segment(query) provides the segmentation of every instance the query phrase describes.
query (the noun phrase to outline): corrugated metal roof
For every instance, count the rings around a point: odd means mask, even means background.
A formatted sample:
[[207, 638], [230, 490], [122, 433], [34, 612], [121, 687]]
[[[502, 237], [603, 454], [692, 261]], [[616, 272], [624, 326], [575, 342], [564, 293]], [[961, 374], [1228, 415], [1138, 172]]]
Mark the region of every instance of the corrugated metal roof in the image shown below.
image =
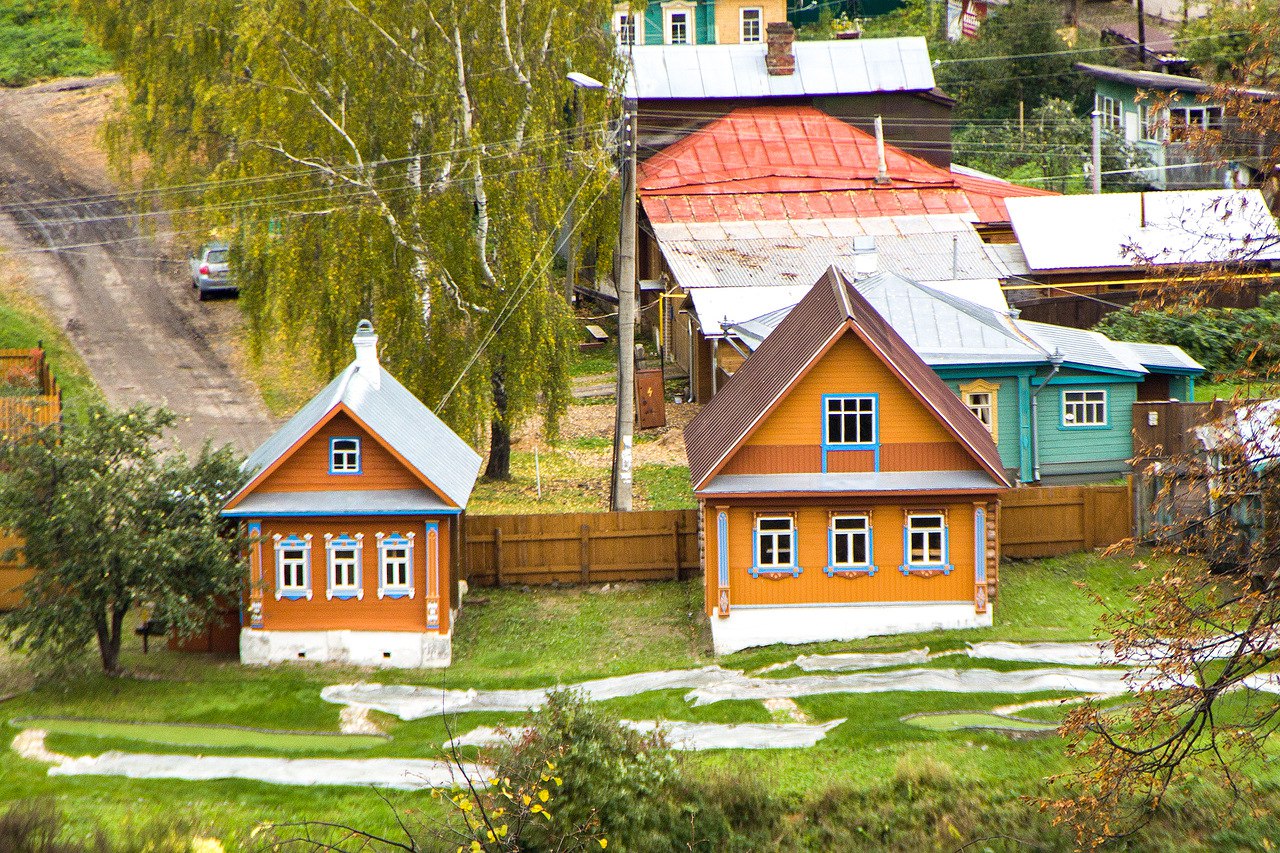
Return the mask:
[[371, 382], [355, 361], [250, 455], [243, 467], [244, 472], [253, 472], [254, 478], [227, 503], [233, 508], [256, 487], [260, 475], [293, 449], [296, 444], [340, 405], [344, 405], [382, 440], [459, 507], [464, 509], [480, 469], [481, 457], [420, 401], [383, 368], [378, 367], [378, 382]]
[[1203, 372], [1206, 368], [1189, 355], [1179, 346], [1155, 343], [1141, 343], [1114, 341], [1115, 344], [1129, 350], [1137, 361], [1153, 372], [1160, 372], [1164, 370], [1189, 371]]
[[401, 514], [429, 514], [435, 512], [457, 512], [428, 489], [405, 490], [316, 491], [304, 492], [256, 492], [248, 495], [233, 509], [225, 511], [222, 515], [234, 517], [311, 514], [328, 514], [346, 516]]
[[899, 38], [828, 41], [798, 41], [794, 43], [795, 73], [791, 75], [769, 75], [765, 66], [766, 44], [718, 45], [638, 45], [628, 48], [633, 68], [627, 79], [626, 96], [643, 100], [778, 97], [813, 95], [842, 95], [900, 91], [928, 91], [936, 87], [925, 38], [916, 37]]
[[989, 432], [837, 269], [829, 269], [797, 306], [685, 428], [685, 441], [694, 488], [702, 486], [793, 384], [838, 337], [851, 331], [864, 341], [973, 456], [997, 483], [1008, 485], [996, 447]]
[[993, 478], [988, 472], [976, 471], [891, 472], [855, 473], [732, 475], [719, 475], [714, 477], [697, 493], [701, 496], [723, 496], [740, 494], [787, 493], [913, 492], [926, 491], [985, 491], [1002, 490], [1008, 486]]
[[1007, 206], [1015, 234], [1032, 270], [1124, 269], [1149, 263], [1164, 265], [1272, 261], [1280, 260], [1280, 232], [1259, 189], [1219, 190], [1200, 190], [1065, 196], [1008, 199]]
[[[1196, 78], [1158, 72], [1120, 68], [1083, 63], [1076, 63], [1075, 68], [1093, 77], [1133, 86], [1144, 91], [1174, 91], [1198, 94], [1217, 93], [1220, 85]], [[1256, 88], [1247, 88], [1238, 91], [1262, 99], [1272, 99], [1280, 97], [1280, 93]]]
[[1066, 363], [1126, 372], [1140, 375], [1148, 372], [1128, 348], [1111, 340], [1101, 333], [1068, 327], [1018, 320], [1017, 326], [1047, 351], [1060, 353]]

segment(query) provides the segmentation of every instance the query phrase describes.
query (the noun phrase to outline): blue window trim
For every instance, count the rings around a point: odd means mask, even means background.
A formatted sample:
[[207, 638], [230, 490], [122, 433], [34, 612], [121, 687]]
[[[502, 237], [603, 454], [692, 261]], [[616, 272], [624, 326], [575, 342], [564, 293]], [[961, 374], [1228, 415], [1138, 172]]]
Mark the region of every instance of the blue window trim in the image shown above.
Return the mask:
[[[911, 573], [940, 571], [945, 575], [949, 575], [955, 566], [950, 563], [949, 538], [949, 527], [946, 514], [942, 512], [932, 511], [908, 512], [903, 527], [903, 564], [899, 566], [899, 570], [908, 577]], [[939, 516], [943, 519], [942, 534], [942, 562], [926, 564], [911, 564], [910, 559], [910, 520], [912, 516], [928, 516]]]
[[[362, 537], [353, 537], [347, 534], [341, 534], [326, 541], [326, 598], [342, 600], [363, 599], [363, 556]], [[339, 588], [335, 581], [334, 549], [354, 549], [357, 574], [356, 586]]]
[[986, 511], [980, 507], [975, 507], [975, 583], [982, 584], [986, 582]]
[[[389, 534], [379, 539], [377, 547], [378, 553], [377, 569], [378, 573], [378, 599], [415, 598], [415, 581], [414, 562], [415, 538], [412, 534], [408, 535], [396, 532]], [[385, 552], [387, 548], [405, 548], [408, 566], [406, 585], [387, 585], [386, 577]]]
[[[797, 578], [802, 572], [798, 557], [798, 531], [794, 516], [783, 514], [774, 515], [762, 513], [756, 517], [752, 527], [752, 565], [749, 572], [752, 577], [789, 575]], [[791, 520], [791, 548], [792, 564], [787, 566], [760, 566], [759, 561], [759, 521], [763, 519], [784, 518]]]
[[[312, 573], [311, 544], [308, 538], [299, 537], [295, 533], [275, 541], [275, 584], [277, 600], [283, 599], [290, 600], [310, 600], [313, 594]], [[304, 586], [300, 588], [292, 588], [285, 590], [282, 585], [283, 575], [283, 553], [284, 549], [301, 549], [304, 553]]]
[[[874, 537], [870, 513], [862, 512], [848, 512], [846, 513], [834, 513], [830, 516], [828, 524], [828, 560], [823, 572], [829, 577], [834, 577], [838, 575], [863, 575], [869, 577], [874, 576], [879, 569], [874, 562]], [[860, 564], [840, 565], [835, 564], [835, 532], [834, 523], [836, 518], [859, 517], [866, 519], [867, 524], [866, 529], [868, 562]]]
[[[362, 473], [362, 466], [363, 460], [361, 438], [353, 436], [337, 436], [329, 438], [329, 459], [328, 474], [337, 476], [358, 475]], [[335, 443], [339, 441], [355, 441], [356, 465], [356, 470], [334, 470]]]
[[[822, 473], [827, 473], [827, 461], [828, 453], [834, 451], [874, 451], [874, 471], [880, 471], [879, 413], [880, 415], [879, 393], [844, 393], [842, 394], [822, 394], [821, 410], [822, 436]], [[834, 399], [869, 399], [873, 400], [873, 438], [872, 442], [846, 443], [834, 443], [829, 440], [828, 401]]]
[[[1062, 431], [1090, 431], [1109, 430], [1113, 428], [1110, 418], [1110, 397], [1108, 388], [1065, 388], [1061, 389], [1059, 399], [1060, 404], [1058, 429]], [[1088, 424], [1067, 424], [1065, 420], [1066, 402], [1065, 398], [1067, 393], [1085, 393], [1094, 391], [1101, 392], [1103, 396], [1103, 409], [1106, 422], [1099, 424], [1094, 423]]]
[[729, 583], [728, 552], [728, 513], [722, 510], [718, 512], [717, 527], [717, 554], [719, 587], [728, 587]]

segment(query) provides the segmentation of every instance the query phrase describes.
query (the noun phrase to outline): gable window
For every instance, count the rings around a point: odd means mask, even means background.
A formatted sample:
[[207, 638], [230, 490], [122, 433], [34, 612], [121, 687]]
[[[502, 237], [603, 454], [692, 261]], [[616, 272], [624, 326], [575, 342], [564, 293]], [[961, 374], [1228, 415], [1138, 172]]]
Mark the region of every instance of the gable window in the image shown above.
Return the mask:
[[1062, 423], [1063, 427], [1107, 426], [1108, 422], [1106, 390], [1096, 389], [1092, 390], [1063, 390], [1062, 395]]
[[414, 598], [413, 556], [414, 534], [403, 535], [398, 533], [386, 534], [378, 533], [379, 567], [379, 598]]
[[741, 8], [740, 13], [740, 43], [758, 43], [762, 41], [762, 8]]
[[901, 570], [908, 574], [913, 571], [926, 570], [940, 570], [944, 573], [949, 573], [952, 567], [948, 561], [948, 535], [945, 515], [938, 512], [912, 512], [907, 514], [904, 535], [905, 563]]
[[312, 598], [310, 564], [311, 534], [302, 537], [291, 535], [285, 538], [277, 533], [274, 537], [276, 560], [276, 600], [283, 598], [294, 600]]
[[635, 15], [628, 11], [617, 11], [614, 15], [614, 25], [613, 29], [619, 44], [623, 46], [632, 46], [638, 44], [638, 23]]
[[666, 43], [673, 45], [684, 45], [694, 43], [695, 12], [692, 4], [672, 4], [664, 9], [664, 25]]
[[830, 396], [825, 398], [825, 444], [832, 446], [866, 446], [875, 445], [877, 438], [876, 418], [877, 398], [873, 395], [858, 395], [856, 396]]
[[998, 438], [998, 397], [999, 385], [979, 379], [969, 383], [961, 385], [959, 389], [962, 401], [992, 435], [994, 441]]
[[789, 515], [761, 515], [756, 518], [754, 537], [754, 565], [751, 571], [754, 577], [764, 573], [789, 573], [797, 577], [800, 572], [796, 559], [796, 535], [794, 518]]
[[352, 536], [345, 534], [335, 537], [330, 534], [325, 534], [326, 544], [328, 575], [328, 584], [326, 594], [327, 599], [363, 599], [362, 572], [362, 562], [361, 557], [363, 533]]
[[360, 438], [336, 437], [330, 439], [330, 459], [329, 474], [361, 474], [361, 467]]
[[872, 536], [869, 516], [865, 514], [833, 514], [830, 518], [828, 535], [829, 539], [829, 549], [827, 574], [833, 577], [837, 572], [848, 571], [858, 571], [873, 575], [877, 569], [872, 562]]

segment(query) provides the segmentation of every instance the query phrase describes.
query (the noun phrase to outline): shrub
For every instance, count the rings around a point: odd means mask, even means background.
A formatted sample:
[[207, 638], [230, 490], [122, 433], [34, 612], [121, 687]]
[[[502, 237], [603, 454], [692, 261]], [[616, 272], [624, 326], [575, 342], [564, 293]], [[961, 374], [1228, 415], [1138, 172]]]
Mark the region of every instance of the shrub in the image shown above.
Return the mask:
[[88, 840], [67, 839], [68, 832], [61, 814], [51, 800], [28, 800], [17, 802], [0, 816], [0, 850], [4, 853], [214, 853], [223, 849], [216, 839], [201, 836], [186, 822], [180, 820], [145, 825], [128, 823], [111, 836], [99, 827], [93, 830]]

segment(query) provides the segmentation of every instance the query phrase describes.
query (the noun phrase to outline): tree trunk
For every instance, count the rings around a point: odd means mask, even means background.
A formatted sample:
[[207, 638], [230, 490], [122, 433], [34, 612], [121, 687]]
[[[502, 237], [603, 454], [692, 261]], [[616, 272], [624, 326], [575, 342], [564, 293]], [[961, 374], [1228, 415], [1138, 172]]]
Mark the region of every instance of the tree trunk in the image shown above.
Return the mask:
[[100, 658], [104, 673], [108, 675], [118, 675], [120, 671], [119, 659], [122, 640], [122, 632], [124, 616], [127, 612], [127, 608], [111, 607], [110, 612], [110, 622], [105, 615], [95, 617], [94, 626], [99, 648]]
[[508, 402], [504, 376], [501, 370], [495, 370], [491, 375], [491, 383], [495, 412], [491, 422], [490, 448], [485, 473], [486, 478], [492, 480], [507, 480], [511, 478], [510, 467], [511, 439], [509, 427], [506, 421]]

